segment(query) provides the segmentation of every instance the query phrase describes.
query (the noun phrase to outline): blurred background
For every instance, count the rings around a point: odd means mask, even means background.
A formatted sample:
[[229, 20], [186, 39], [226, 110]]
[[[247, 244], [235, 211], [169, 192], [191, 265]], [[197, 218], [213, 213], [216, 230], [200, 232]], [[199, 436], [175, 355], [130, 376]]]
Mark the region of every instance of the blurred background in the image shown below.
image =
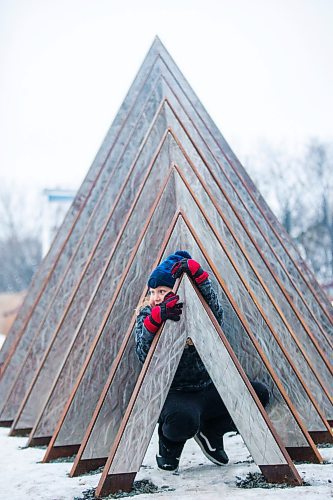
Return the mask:
[[162, 0], [8, 0], [0, 0], [0, 333], [6, 334], [32, 278], [89, 167], [154, 38], [158, 35], [230, 145], [252, 177], [273, 210], [297, 244], [301, 253], [329, 295], [333, 297], [333, 2], [329, 0]]

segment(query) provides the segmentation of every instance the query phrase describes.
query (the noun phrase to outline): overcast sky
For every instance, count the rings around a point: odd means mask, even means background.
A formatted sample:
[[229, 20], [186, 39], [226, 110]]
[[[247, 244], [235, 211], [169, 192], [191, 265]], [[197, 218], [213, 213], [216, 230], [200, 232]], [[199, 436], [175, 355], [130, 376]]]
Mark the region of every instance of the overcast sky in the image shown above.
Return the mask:
[[333, 141], [333, 0], [327, 0], [86, 0], [0, 0], [0, 180], [11, 180], [48, 188], [59, 186], [76, 188], [84, 177], [111, 123], [155, 36], [159, 36], [229, 143], [241, 160], [256, 150], [261, 141], [282, 145], [291, 149], [313, 137]]

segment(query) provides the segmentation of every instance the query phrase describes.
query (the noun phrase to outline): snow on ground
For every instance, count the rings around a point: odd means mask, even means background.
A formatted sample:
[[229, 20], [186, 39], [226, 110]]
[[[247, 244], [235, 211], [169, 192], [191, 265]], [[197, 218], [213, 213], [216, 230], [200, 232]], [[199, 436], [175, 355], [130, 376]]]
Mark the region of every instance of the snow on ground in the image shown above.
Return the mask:
[[[218, 467], [207, 460], [193, 439], [187, 442], [182, 455], [178, 475], [157, 469], [155, 459], [157, 447], [157, 436], [155, 432], [136, 480], [148, 479], [160, 488], [158, 493], [138, 495], [138, 500], [218, 500], [222, 499], [235, 500], [259, 499], [274, 500], [297, 500], [301, 494], [303, 500], [333, 500], [333, 447], [319, 449], [325, 463], [320, 465], [308, 464], [298, 464], [297, 468], [300, 475], [310, 486], [265, 489], [261, 488], [244, 489], [236, 486], [237, 478], [245, 479], [248, 473], [260, 472], [258, 468], [252, 461], [248, 451], [239, 435], [229, 434], [225, 436], [225, 448], [230, 459], [229, 464], [223, 467]], [[0, 428], [0, 500], [72, 500], [76, 497], [83, 497], [82, 492], [96, 487], [101, 474], [87, 475], [71, 479], [68, 475], [72, 462], [41, 463], [46, 450], [39, 448], [26, 448], [26, 438], [8, 436], [8, 428]], [[5, 337], [0, 334], [0, 347]]]
[[[249, 472], [259, 472], [258, 468], [252, 461], [240, 435], [228, 434], [225, 438], [225, 447], [230, 459], [229, 465], [217, 467], [205, 458], [194, 440], [188, 441], [183, 452], [178, 475], [162, 471], [156, 468], [155, 457], [157, 445], [157, 437], [155, 433], [146, 453], [142, 466], [135, 480], [148, 479], [161, 489], [158, 493], [138, 495], [138, 500], [193, 500], [219, 500], [225, 498], [229, 500], [242, 500], [262, 498], [267, 500], [287, 500], [298, 499], [301, 494], [304, 500], [324, 500], [333, 498], [333, 453], [333, 448], [320, 448], [320, 452], [326, 463], [321, 465], [307, 464], [298, 464], [297, 468], [301, 476], [310, 486], [265, 489], [261, 488], [243, 489], [236, 487], [236, 477], [245, 478]], [[78, 478], [69, 478], [68, 474], [72, 464], [68, 462], [40, 464], [46, 449], [34, 448], [25, 448], [26, 438], [8, 436], [8, 429], [0, 427], [0, 500], [71, 500], [75, 497], [83, 497], [82, 492], [97, 486], [100, 474], [82, 476]]]

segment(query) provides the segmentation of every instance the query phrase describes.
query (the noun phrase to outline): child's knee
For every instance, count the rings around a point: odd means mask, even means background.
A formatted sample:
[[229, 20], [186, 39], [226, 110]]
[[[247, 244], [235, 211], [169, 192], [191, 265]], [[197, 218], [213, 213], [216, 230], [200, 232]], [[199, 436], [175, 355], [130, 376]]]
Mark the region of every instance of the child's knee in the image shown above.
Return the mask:
[[185, 412], [179, 412], [177, 411], [167, 416], [163, 423], [162, 431], [164, 436], [168, 439], [175, 441], [184, 441], [191, 438], [198, 432], [200, 424], [200, 420], [199, 416]]

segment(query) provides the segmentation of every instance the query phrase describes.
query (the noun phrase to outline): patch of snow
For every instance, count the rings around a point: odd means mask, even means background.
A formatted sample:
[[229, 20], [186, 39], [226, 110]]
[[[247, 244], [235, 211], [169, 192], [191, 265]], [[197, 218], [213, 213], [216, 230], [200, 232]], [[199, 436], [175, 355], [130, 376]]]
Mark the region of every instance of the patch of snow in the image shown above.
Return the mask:
[[[265, 499], [296, 500], [302, 494], [302, 500], [326, 500], [333, 498], [332, 479], [333, 481], [333, 448], [320, 448], [320, 452], [326, 464], [300, 464], [296, 466], [300, 475], [311, 486], [305, 486], [282, 489], [278, 488], [264, 489], [260, 488], [242, 489], [236, 486], [237, 477], [245, 478], [248, 473], [260, 472], [258, 468], [252, 461], [240, 435], [228, 434], [225, 438], [225, 447], [230, 459], [229, 465], [219, 467], [211, 463], [203, 454], [193, 439], [186, 443], [181, 459], [179, 473], [176, 474], [159, 470], [156, 465], [155, 458], [157, 447], [157, 434], [155, 433], [149, 446], [141, 468], [137, 475], [136, 480], [148, 479], [159, 487], [160, 492], [152, 494], [140, 494], [138, 500], [168, 499], [187, 500], [219, 500], [225, 498], [229, 500]], [[46, 449], [34, 448], [23, 448], [26, 444], [26, 438], [18, 437], [8, 437], [8, 428], [0, 428], [0, 500], [71, 500], [75, 497], [83, 497], [82, 492], [97, 486], [101, 474], [89, 475], [73, 478], [68, 476], [72, 463], [67, 462], [43, 464], [42, 461]]]
[[74, 478], [69, 478], [68, 475], [72, 465], [71, 463], [52, 463], [46, 464], [40, 463], [45, 453], [45, 449], [35, 448], [25, 448], [27, 439], [23, 437], [12, 437], [8, 436], [8, 428], [0, 428], [0, 500], [68, 500], [81, 495], [82, 490], [97, 486], [98, 476], [89, 476]]

